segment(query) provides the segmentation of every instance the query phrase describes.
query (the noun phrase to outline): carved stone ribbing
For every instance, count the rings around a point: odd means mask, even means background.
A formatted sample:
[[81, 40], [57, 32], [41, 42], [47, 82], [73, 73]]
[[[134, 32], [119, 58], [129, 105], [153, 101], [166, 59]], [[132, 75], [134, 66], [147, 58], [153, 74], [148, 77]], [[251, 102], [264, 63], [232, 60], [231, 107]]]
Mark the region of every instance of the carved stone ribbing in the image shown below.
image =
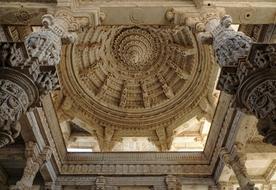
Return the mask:
[[169, 99], [174, 97], [174, 94], [172, 90], [168, 85], [164, 78], [161, 74], [157, 74], [157, 77], [160, 83], [161, 83], [161, 88], [162, 86], [163, 91], [167, 98], [169, 98]]
[[141, 86], [142, 96], [144, 107], [146, 108], [150, 107], [150, 100], [149, 96], [145, 82], [141, 81], [140, 84]]
[[120, 104], [119, 106], [121, 107], [125, 107], [127, 99], [127, 84], [125, 80], [122, 85], [122, 89], [121, 93]]
[[156, 133], [158, 138], [158, 142], [156, 143], [160, 150], [163, 151], [168, 151], [170, 148], [170, 146], [169, 146], [167, 141], [169, 140], [167, 136], [166, 129], [164, 128], [158, 128], [157, 130], [156, 128]]
[[220, 153], [221, 158], [227, 166], [229, 166], [233, 170], [238, 181], [240, 186], [241, 190], [254, 190], [254, 183], [250, 180], [245, 164], [246, 159], [246, 155], [244, 152], [244, 145], [239, 143], [236, 143], [233, 148], [231, 152], [230, 152], [225, 148], [222, 149]]
[[26, 164], [22, 178], [17, 182], [15, 187], [14, 190], [30, 190], [32, 187], [33, 181], [37, 173], [43, 164], [48, 161], [51, 157], [52, 153], [52, 151], [50, 147], [46, 146], [41, 153], [39, 153], [39, 149], [37, 144], [33, 142], [28, 142], [26, 145], [26, 152], [25, 150], [26, 157], [27, 159]]

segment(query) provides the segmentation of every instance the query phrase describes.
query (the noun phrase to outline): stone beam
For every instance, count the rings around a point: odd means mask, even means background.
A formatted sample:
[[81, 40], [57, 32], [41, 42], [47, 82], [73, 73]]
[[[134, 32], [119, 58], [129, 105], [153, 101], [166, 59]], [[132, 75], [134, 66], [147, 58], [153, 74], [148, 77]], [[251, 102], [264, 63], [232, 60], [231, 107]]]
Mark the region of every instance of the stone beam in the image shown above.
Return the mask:
[[276, 147], [272, 145], [263, 143], [248, 143], [250, 144], [246, 144], [246, 152], [249, 156], [251, 154], [255, 155], [254, 154], [256, 155], [261, 154], [272, 154], [272, 155], [276, 153]]
[[[92, 1], [85, 1], [85, 3], [79, 0], [77, 0], [72, 3], [67, 4], [59, 3], [59, 8], [71, 7], [72, 12], [74, 13], [80, 22], [92, 25], [96, 25], [101, 24], [105, 25], [130, 24], [170, 24], [164, 16], [169, 9], [176, 9], [190, 16], [198, 13], [203, 9], [208, 9], [213, 7], [225, 9], [226, 13], [232, 16], [235, 24], [271, 24], [275, 23], [275, 18], [276, 2], [270, 2], [263, 0], [253, 2], [242, 0], [238, 2], [234, 1], [221, 0], [217, 1], [214, 0], [210, 1], [197, 0], [189, 1], [166, 1], [168, 2], [160, 1], [156, 1], [152, 2], [148, 5], [141, 1], [134, 2], [124, 2], [123, 6], [116, 1], [109, 1], [108, 4], [99, 4]], [[22, 8], [15, 2], [1, 2], [0, 9], [0, 23], [7, 24], [15, 23], [16, 24], [40, 24], [39, 18], [47, 12], [54, 12], [55, 7], [50, 4], [42, 3], [25, 3], [21, 2]], [[120, 17], [118, 17], [118, 12], [120, 12]]]
[[193, 0], [193, 1], [197, 8], [201, 8], [203, 5], [203, 1], [205, 0]]

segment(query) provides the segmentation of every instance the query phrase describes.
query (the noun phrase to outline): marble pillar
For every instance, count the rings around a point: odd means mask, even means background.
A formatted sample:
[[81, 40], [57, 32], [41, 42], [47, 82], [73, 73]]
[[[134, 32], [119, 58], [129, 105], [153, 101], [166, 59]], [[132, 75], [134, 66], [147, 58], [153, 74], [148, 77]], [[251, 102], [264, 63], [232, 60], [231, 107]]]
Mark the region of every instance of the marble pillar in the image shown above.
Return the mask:
[[18, 121], [20, 118], [28, 109], [37, 105], [40, 97], [59, 87], [59, 82], [55, 66], [60, 63], [61, 46], [64, 41], [73, 43], [76, 36], [74, 33], [68, 32], [70, 24], [69, 20], [64, 17], [55, 17], [51, 15], [45, 15], [42, 19], [43, 26], [40, 31], [29, 34], [24, 42], [0, 42], [0, 123], [0, 148], [8, 144], [13, 143], [15, 138], [19, 135], [21, 130]]
[[246, 113], [255, 115], [260, 120], [257, 127], [259, 132], [264, 138], [264, 142], [276, 145], [276, 61], [275, 57], [276, 51], [276, 44], [256, 44], [247, 36], [243, 32], [238, 32], [231, 28], [232, 20], [230, 16], [228, 15], [222, 17], [221, 18], [217, 12], [203, 12], [200, 18], [195, 19], [187, 18], [186, 24], [187, 24], [199, 32], [198, 37], [199, 41], [212, 45], [217, 62], [221, 69], [217, 85], [217, 89], [235, 96], [234, 106]]
[[245, 164], [246, 159], [246, 155], [244, 152], [243, 145], [236, 143], [238, 144], [235, 144], [231, 151], [229, 151], [225, 148], [222, 148], [221, 152], [220, 153], [221, 158], [227, 166], [231, 168], [235, 174], [235, 175], [237, 179], [241, 190], [254, 190], [254, 188], [255, 184], [250, 180]]
[[37, 144], [33, 142], [29, 141], [31, 142], [26, 143], [26, 148], [25, 152], [26, 158], [26, 166], [25, 166], [22, 178], [17, 182], [15, 188], [14, 186], [13, 190], [31, 190], [33, 183], [34, 180], [39, 170], [43, 164], [47, 162], [51, 158], [52, 152], [51, 148], [47, 146], [45, 147], [44, 148], [42, 152], [40, 152]]

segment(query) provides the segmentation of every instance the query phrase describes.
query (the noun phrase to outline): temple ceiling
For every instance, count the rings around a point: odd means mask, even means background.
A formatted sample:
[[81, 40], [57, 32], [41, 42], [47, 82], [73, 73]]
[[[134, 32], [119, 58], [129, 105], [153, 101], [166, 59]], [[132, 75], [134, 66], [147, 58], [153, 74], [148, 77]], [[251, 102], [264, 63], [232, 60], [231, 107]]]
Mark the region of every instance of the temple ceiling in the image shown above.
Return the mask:
[[[97, 138], [108, 136], [116, 137], [137, 136], [151, 137], [152, 141], [163, 139], [167, 142], [161, 149], [169, 149], [172, 142], [172, 138], [179, 128], [184, 129], [185, 123], [195, 117], [198, 121], [203, 117], [210, 122], [213, 116], [218, 94], [214, 90], [218, 69], [215, 65], [210, 47], [198, 44], [194, 35], [187, 27], [175, 28], [169, 26], [147, 25], [121, 25], [119, 26], [101, 26], [87, 29], [80, 33], [77, 43], [65, 47], [61, 64], [59, 68], [59, 74], [62, 92], [54, 97], [57, 111], [61, 122], [77, 119], [84, 123], [80, 126], [91, 133], [96, 133]], [[196, 138], [200, 132], [200, 124], [194, 124], [186, 133], [194, 132]]]

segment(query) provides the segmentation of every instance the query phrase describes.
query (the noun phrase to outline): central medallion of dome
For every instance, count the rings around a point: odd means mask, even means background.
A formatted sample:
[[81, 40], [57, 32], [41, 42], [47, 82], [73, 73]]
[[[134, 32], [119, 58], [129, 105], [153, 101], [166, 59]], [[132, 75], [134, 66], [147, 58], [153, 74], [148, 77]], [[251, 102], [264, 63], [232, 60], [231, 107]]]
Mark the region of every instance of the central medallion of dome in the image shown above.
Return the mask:
[[147, 70], [149, 66], [157, 61], [161, 51], [160, 44], [161, 46], [160, 40], [152, 31], [146, 30], [142, 28], [134, 27], [125, 28], [118, 31], [114, 38], [112, 46], [112, 51], [118, 62], [122, 62], [122, 63], [126, 64], [127, 69], [131, 71], [143, 70]]
[[[209, 55], [211, 55], [210, 50], [207, 46], [198, 45], [193, 33], [186, 27], [177, 30], [169, 26], [121, 26], [100, 26], [88, 29], [79, 34], [79, 38], [78, 43], [71, 46], [66, 47], [65, 62], [61, 64], [60, 73], [61, 82], [63, 93], [71, 99], [73, 103], [70, 109], [66, 106], [66, 114], [71, 114], [84, 120], [99, 124], [101, 126], [111, 126], [119, 128], [155, 128], [163, 126], [167, 126], [187, 120], [194, 116], [196, 112], [200, 112], [199, 103], [203, 97], [207, 95], [209, 89], [214, 87], [209, 83], [209, 79], [213, 72]], [[204, 63], [201, 62], [204, 56]]]

